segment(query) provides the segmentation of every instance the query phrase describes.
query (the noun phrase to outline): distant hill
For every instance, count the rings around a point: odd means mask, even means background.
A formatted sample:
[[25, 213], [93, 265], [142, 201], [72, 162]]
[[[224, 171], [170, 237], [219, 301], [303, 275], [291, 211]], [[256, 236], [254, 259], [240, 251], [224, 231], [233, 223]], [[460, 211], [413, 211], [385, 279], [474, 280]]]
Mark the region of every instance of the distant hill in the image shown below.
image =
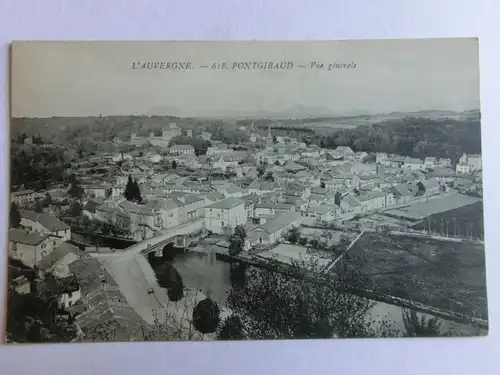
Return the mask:
[[148, 111], [145, 115], [150, 116], [170, 116], [181, 117], [185, 117], [185, 113], [183, 111], [176, 107], [166, 106], [158, 106], [160, 107], [155, 107]]

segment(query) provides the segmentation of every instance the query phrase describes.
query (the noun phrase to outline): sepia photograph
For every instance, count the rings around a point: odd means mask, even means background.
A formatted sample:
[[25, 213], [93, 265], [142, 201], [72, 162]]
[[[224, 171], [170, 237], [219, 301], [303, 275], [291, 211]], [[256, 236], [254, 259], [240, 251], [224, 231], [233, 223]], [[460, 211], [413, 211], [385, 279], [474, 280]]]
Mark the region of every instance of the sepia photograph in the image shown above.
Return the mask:
[[11, 46], [10, 192], [9, 201], [7, 310], [4, 339], [8, 344], [101, 342], [450, 337], [475, 337], [489, 334], [484, 235], [479, 72], [479, 42], [477, 38], [446, 38], [442, 39], [410, 39], [274, 42], [14, 42]]

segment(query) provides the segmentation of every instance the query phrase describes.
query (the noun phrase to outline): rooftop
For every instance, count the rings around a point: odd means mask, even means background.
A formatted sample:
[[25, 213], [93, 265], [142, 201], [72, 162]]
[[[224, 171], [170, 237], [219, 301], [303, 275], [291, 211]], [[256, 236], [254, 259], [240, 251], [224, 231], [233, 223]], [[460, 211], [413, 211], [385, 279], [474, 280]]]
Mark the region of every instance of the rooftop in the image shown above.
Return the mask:
[[245, 202], [239, 199], [235, 198], [228, 198], [214, 203], [205, 207], [205, 208], [222, 209], [231, 209], [241, 205], [245, 205]]
[[38, 265], [39, 269], [44, 270], [48, 270], [56, 263], [62, 259], [67, 255], [71, 253], [85, 258], [91, 258], [88, 254], [74, 246], [66, 242], [64, 242], [46, 256], [41, 259]]
[[13, 228], [9, 230], [9, 241], [23, 244], [28, 245], [35, 246], [39, 244], [50, 236], [48, 235], [44, 235], [42, 236], [34, 232], [30, 232], [22, 229]]
[[43, 227], [53, 232], [70, 229], [70, 227], [56, 217], [45, 213], [40, 213], [33, 211], [24, 210], [20, 210], [21, 217], [32, 221], [40, 223]]
[[14, 196], [18, 196], [32, 194], [35, 192], [32, 190], [23, 190], [19, 191], [12, 192], [10, 193]]
[[194, 150], [194, 147], [191, 145], [173, 145], [170, 149], [175, 151], [178, 150]]
[[260, 226], [261, 229], [270, 234], [275, 232], [280, 229], [300, 219], [301, 218], [301, 214], [297, 212], [288, 212], [278, 216], [274, 219], [268, 221]]

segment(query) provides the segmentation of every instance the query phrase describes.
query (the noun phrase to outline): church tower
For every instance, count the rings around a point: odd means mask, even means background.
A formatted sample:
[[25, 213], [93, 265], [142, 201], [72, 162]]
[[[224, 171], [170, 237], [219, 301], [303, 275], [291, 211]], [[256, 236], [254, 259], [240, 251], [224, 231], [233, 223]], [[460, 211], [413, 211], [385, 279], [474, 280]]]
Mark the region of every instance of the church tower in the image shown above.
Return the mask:
[[269, 125], [268, 129], [268, 133], [266, 141], [266, 148], [268, 148], [272, 146], [273, 142], [273, 140], [271, 132], [271, 125]]

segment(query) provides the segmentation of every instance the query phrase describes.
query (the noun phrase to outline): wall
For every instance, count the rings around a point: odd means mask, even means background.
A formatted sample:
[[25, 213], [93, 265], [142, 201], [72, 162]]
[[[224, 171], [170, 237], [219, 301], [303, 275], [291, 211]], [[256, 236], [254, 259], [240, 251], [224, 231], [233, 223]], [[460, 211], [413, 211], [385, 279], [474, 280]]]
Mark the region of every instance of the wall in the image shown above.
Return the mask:
[[25, 244], [9, 242], [9, 254], [11, 257], [20, 261], [25, 265], [31, 268], [38, 264], [41, 259], [52, 252], [56, 247], [60, 245], [62, 241], [53, 237], [49, 237], [43, 241], [39, 244], [35, 246]]
[[58, 307], [64, 309], [66, 309], [72, 306], [78, 301], [81, 299], [81, 292], [82, 291], [78, 290], [77, 291], [71, 292], [71, 294], [66, 293], [59, 296], [58, 299]]

